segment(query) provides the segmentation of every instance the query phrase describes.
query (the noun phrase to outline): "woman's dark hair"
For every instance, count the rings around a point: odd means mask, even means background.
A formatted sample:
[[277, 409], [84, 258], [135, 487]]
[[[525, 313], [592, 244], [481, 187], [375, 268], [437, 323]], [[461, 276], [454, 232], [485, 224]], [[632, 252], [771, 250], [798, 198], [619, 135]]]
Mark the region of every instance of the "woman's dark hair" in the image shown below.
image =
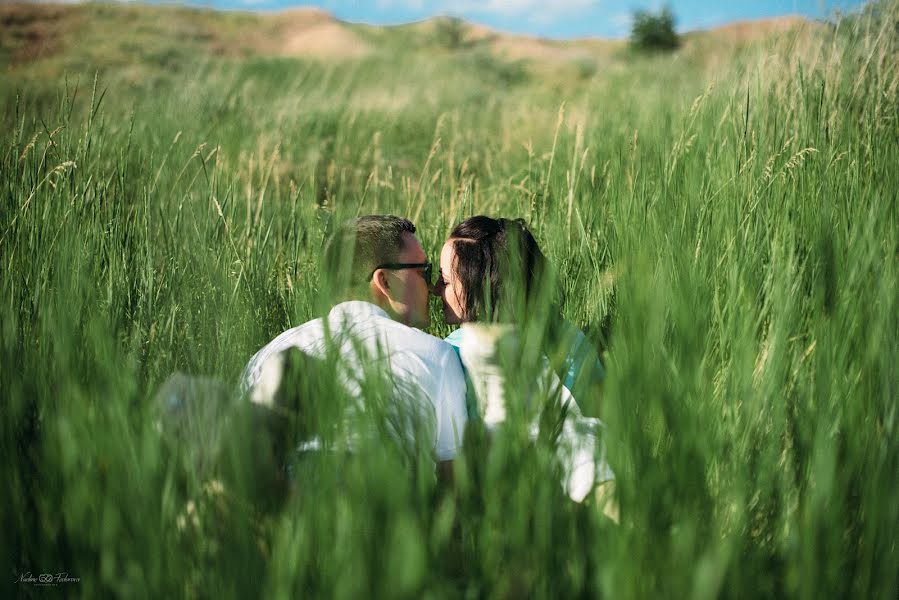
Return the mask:
[[462, 317], [463, 321], [489, 321], [514, 318], [515, 309], [529, 310], [545, 282], [547, 271], [547, 262], [534, 237], [522, 219], [497, 219], [480, 215], [469, 218], [455, 227], [450, 236], [453, 241], [456, 259], [453, 267], [465, 293], [465, 298]]

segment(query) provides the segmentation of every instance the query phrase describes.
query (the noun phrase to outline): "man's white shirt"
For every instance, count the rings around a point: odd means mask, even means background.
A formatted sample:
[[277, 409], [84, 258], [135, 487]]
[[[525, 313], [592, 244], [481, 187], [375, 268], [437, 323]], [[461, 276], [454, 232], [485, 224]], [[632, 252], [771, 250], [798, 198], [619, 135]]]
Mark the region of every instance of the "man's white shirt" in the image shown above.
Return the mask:
[[381, 370], [394, 389], [394, 401], [397, 407], [410, 407], [426, 420], [427, 431], [396, 432], [401, 436], [428, 435], [437, 460], [452, 460], [460, 446], [467, 415], [465, 403], [466, 383], [459, 359], [450, 345], [435, 337], [395, 321], [380, 307], [365, 301], [348, 301], [334, 306], [325, 319], [316, 319], [284, 332], [254, 355], [245, 369], [242, 379], [243, 387], [256, 402], [267, 394], [253, 394], [254, 389], [265, 387], [265, 371], [282, 352], [295, 347], [315, 358], [325, 358], [329, 348], [336, 348], [342, 363], [339, 370], [341, 382], [350, 396], [360, 397], [364, 383], [360, 375], [375, 368]]

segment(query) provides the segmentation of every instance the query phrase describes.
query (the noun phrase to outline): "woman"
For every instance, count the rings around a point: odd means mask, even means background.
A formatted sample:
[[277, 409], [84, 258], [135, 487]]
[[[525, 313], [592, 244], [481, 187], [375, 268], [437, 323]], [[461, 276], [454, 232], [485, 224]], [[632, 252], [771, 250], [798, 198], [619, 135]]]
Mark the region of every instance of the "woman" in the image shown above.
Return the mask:
[[[475, 216], [464, 221], [455, 228], [442, 248], [439, 265], [440, 271], [434, 293], [442, 299], [444, 318], [449, 325], [479, 322], [527, 323], [538, 330], [531, 335], [545, 340], [541, 347], [563, 384], [589, 413], [596, 414], [604, 371], [597, 352], [583, 332], [561, 317], [552, 299], [554, 287], [548, 262], [522, 219], [496, 219], [485, 216]], [[460, 327], [445, 340], [459, 350], [465, 328]]]
[[[566, 477], [565, 486], [571, 498], [579, 502], [599, 484], [615, 478], [604, 459], [597, 437], [601, 422], [581, 416], [578, 400], [587, 400], [594, 410], [604, 372], [597, 353], [581, 331], [562, 318], [553, 301], [552, 272], [535, 239], [522, 220], [476, 216], [459, 223], [442, 248], [439, 262], [440, 272], [434, 293], [441, 298], [446, 323], [462, 325], [445, 339], [458, 351], [472, 385], [474, 398], [469, 400], [469, 419], [482, 419], [488, 427], [499, 425], [513, 407], [506, 405], [504, 398], [505, 383], [511, 373], [536, 380], [519, 387], [525, 396], [559, 394], [567, 410], [559, 440]], [[535, 438], [540, 428], [536, 419], [532, 422], [531, 435]], [[529, 363], [525, 355], [537, 353], [537, 360]], [[528, 364], [536, 366], [536, 370], [527, 369]]]

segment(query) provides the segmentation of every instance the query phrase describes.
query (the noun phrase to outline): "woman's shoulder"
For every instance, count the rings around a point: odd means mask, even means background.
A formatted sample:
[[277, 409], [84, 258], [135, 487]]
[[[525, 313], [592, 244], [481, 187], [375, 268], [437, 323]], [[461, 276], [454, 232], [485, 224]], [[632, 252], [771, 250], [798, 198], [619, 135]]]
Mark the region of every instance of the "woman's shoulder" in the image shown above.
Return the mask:
[[582, 330], [568, 320], [563, 318], [560, 322], [558, 340], [560, 344], [564, 347], [566, 352], [569, 357], [574, 357], [593, 347], [583, 330]]
[[565, 356], [565, 368], [566, 372], [565, 385], [571, 389], [584, 371], [590, 372], [593, 377], [601, 380], [604, 376], [605, 372], [599, 356], [599, 352], [583, 331], [568, 320], [563, 319], [560, 328], [559, 340], [564, 348]]
[[462, 328], [460, 327], [451, 332], [451, 333], [444, 338], [444, 341], [454, 347], [457, 352], [462, 342]]

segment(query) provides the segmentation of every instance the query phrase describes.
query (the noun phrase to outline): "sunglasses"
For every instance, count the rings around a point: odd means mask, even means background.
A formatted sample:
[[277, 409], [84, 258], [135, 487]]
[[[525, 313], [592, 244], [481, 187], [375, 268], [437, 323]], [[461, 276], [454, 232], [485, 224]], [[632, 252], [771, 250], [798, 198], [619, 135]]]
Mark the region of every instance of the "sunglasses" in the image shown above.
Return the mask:
[[368, 280], [370, 280], [378, 269], [400, 270], [409, 269], [423, 269], [423, 277], [428, 286], [431, 286], [432, 279], [433, 267], [429, 261], [424, 263], [387, 263], [379, 265], [373, 270], [369, 276]]

